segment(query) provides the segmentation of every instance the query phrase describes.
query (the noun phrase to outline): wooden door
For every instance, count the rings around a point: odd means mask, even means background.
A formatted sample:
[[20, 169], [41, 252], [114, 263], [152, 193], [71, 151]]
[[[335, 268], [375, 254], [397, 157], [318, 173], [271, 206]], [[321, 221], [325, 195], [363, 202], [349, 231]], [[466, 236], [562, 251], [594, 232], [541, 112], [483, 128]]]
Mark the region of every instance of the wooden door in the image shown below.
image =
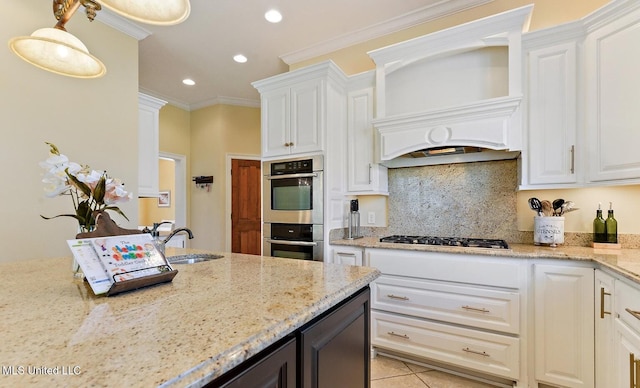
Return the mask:
[[231, 198], [232, 213], [231, 217], [232, 223], [232, 252], [237, 253], [255, 254], [257, 255], [261, 254], [261, 176], [260, 161], [256, 160], [248, 160], [232, 159], [232, 187]]

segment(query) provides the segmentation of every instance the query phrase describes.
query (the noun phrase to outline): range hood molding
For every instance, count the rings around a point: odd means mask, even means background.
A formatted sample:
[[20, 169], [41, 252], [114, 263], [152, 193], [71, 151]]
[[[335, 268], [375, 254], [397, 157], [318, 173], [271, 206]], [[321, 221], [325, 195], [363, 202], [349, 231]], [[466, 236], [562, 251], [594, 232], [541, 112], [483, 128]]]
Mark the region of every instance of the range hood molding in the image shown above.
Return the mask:
[[369, 52], [376, 65], [376, 117], [372, 122], [376, 131], [378, 160], [382, 165], [391, 166], [395, 158], [407, 160], [401, 156], [412, 152], [431, 148], [464, 146], [481, 148], [486, 152], [418, 158], [426, 164], [449, 163], [448, 159], [465, 160], [490, 160], [515, 158], [522, 148], [522, 113], [521, 104], [523, 99], [522, 54], [522, 34], [528, 30], [533, 5], [528, 5]]
[[372, 122], [379, 135], [381, 161], [387, 161], [408, 153], [424, 149], [447, 146], [465, 146], [485, 148], [496, 150], [517, 150], [521, 148], [514, 146], [515, 141], [510, 130], [514, 126], [513, 119], [519, 117], [516, 113], [522, 101], [522, 96], [517, 97], [502, 97], [454, 107], [427, 112], [377, 119]]

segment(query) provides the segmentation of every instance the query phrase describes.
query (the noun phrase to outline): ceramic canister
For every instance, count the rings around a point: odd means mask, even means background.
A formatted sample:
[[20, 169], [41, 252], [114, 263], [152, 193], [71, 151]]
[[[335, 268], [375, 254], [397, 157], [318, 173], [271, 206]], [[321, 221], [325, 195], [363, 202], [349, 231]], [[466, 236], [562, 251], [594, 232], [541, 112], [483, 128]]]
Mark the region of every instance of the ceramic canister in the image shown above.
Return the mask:
[[539, 245], [546, 245], [555, 246], [564, 243], [564, 217], [550, 216], [534, 216], [534, 244]]

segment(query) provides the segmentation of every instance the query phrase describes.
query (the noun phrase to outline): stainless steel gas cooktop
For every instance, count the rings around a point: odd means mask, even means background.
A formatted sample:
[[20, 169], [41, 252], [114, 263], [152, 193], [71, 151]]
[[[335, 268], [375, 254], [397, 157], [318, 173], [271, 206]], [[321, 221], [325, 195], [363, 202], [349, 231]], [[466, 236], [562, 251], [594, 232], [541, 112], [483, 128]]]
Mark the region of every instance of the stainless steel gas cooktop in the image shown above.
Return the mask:
[[394, 235], [380, 238], [380, 242], [384, 242], [406, 244], [414, 244], [429, 245], [448, 246], [471, 247], [501, 249], [509, 249], [508, 245], [504, 240], [498, 239], [467, 238], [453, 237], [416, 236], [401, 235]]

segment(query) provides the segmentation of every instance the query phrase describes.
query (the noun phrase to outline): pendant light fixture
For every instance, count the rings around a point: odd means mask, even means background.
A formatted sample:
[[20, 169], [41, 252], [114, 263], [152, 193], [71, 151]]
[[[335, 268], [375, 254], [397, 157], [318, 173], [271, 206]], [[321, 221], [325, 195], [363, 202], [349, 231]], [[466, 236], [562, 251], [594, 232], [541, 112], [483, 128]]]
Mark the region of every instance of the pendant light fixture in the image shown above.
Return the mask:
[[103, 76], [106, 72], [106, 68], [102, 62], [90, 53], [85, 45], [77, 38], [66, 31], [65, 26], [81, 4], [85, 9], [87, 17], [90, 21], [94, 20], [97, 11], [101, 10], [103, 5], [118, 14], [139, 22], [157, 25], [170, 25], [180, 23], [186, 19], [190, 12], [190, 4], [188, 0], [53, 0], [53, 12], [58, 22], [53, 28], [42, 28], [37, 30], [29, 36], [23, 36], [12, 38], [9, 42], [9, 46], [15, 54], [24, 60], [40, 68], [57, 74], [80, 78], [95, 78]]

